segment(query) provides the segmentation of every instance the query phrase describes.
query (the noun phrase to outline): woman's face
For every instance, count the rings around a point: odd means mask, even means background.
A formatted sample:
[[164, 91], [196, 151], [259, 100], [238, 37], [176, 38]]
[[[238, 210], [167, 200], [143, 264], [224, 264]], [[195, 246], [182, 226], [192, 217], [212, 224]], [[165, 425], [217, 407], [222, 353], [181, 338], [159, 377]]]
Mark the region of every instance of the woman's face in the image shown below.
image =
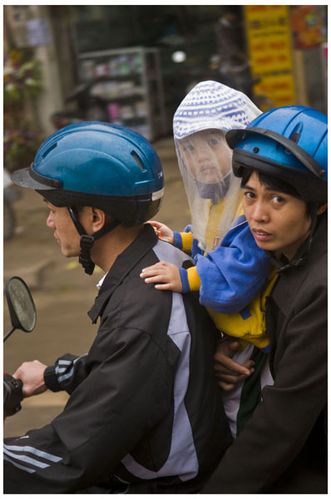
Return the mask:
[[243, 189], [244, 195], [244, 212], [257, 245], [264, 250], [275, 252], [279, 254], [283, 254], [290, 260], [294, 257], [296, 252], [300, 246], [308, 236], [311, 225], [311, 219], [307, 212], [307, 207], [305, 202], [293, 196], [275, 190], [261, 183], [257, 174], [253, 172]]
[[197, 181], [206, 184], [214, 184], [222, 181], [224, 177], [230, 172], [231, 168], [232, 151], [226, 143], [224, 135], [221, 131], [211, 129], [196, 133], [178, 142], [182, 158], [186, 166]]

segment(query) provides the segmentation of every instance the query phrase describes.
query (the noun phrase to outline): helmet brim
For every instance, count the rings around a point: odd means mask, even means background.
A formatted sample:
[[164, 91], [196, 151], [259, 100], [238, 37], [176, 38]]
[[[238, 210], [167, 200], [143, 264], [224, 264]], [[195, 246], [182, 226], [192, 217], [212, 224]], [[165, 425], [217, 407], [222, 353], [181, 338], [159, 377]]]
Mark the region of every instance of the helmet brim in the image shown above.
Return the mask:
[[270, 139], [281, 145], [293, 154], [311, 174], [321, 179], [325, 174], [324, 170], [322, 170], [318, 163], [293, 141], [271, 130], [260, 128], [247, 128], [243, 130], [239, 129], [229, 131], [226, 135], [226, 141], [231, 149], [235, 149], [238, 142], [245, 139], [249, 135], [262, 136], [268, 139]]
[[266, 158], [259, 158], [252, 154], [235, 149], [233, 155], [233, 169], [234, 175], [241, 178], [245, 169], [253, 169], [270, 176], [281, 179], [291, 185], [299, 193], [303, 200], [310, 202], [316, 202], [323, 203], [327, 202], [327, 183], [316, 176], [312, 176], [309, 172], [300, 172], [299, 175], [297, 171], [289, 169], [281, 165], [274, 163]]
[[21, 187], [30, 188], [36, 190], [54, 190], [58, 188], [58, 187], [50, 185], [50, 183], [47, 184], [46, 181], [50, 182], [52, 181], [45, 178], [45, 181], [43, 182], [38, 181], [33, 171], [31, 167], [29, 168], [24, 168], [16, 171], [11, 174], [11, 179], [14, 184]]

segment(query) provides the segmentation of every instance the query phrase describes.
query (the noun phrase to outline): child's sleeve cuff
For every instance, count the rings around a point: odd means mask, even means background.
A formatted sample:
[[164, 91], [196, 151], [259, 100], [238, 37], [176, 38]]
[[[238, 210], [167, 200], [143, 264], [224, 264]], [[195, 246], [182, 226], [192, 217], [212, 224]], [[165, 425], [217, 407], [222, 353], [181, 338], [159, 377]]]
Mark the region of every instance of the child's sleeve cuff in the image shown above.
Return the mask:
[[183, 249], [182, 241], [182, 237], [180, 232], [174, 231], [173, 232], [173, 245], [178, 248], [181, 249]]
[[180, 233], [182, 245], [182, 250], [187, 253], [191, 253], [192, 249], [193, 240], [193, 236], [192, 232], [182, 232]]
[[199, 291], [201, 284], [200, 276], [199, 275], [196, 267], [194, 266], [193, 266], [188, 269], [187, 270], [187, 277], [189, 285], [190, 290], [193, 291]]
[[199, 275], [196, 269], [194, 266], [187, 269], [181, 268], [180, 269], [180, 274], [182, 285], [182, 293], [187, 293], [191, 291], [197, 291], [200, 289], [200, 285], [201, 283]]
[[182, 293], [186, 293], [190, 292], [190, 289], [188, 279], [188, 273], [186, 269], [182, 268], [180, 268], [180, 275], [182, 286]]

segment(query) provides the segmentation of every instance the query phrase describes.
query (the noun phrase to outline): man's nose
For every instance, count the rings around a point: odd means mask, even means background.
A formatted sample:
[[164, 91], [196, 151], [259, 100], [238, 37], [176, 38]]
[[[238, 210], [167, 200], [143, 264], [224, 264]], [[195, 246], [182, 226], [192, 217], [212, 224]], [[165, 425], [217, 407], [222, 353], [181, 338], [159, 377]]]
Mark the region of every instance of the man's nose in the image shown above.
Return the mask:
[[47, 227], [52, 228], [54, 228], [54, 218], [52, 213], [50, 212], [47, 217], [46, 222]]

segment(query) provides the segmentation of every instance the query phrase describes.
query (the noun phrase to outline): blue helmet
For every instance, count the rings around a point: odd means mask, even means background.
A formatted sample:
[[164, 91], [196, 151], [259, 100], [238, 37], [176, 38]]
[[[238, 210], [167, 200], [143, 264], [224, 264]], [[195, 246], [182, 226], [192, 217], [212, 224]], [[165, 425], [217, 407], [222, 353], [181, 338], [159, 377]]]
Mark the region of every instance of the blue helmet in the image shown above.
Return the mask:
[[146, 139], [132, 130], [116, 125], [98, 122], [82, 122], [61, 128], [45, 140], [38, 150], [31, 167], [14, 172], [11, 179], [18, 185], [35, 189], [55, 206], [93, 206], [111, 214], [118, 222], [128, 226], [143, 223], [157, 213], [163, 194], [163, 172], [158, 155]]
[[230, 147], [234, 149], [233, 158], [233, 168], [235, 175], [241, 177], [246, 168], [255, 169], [263, 173], [280, 178], [293, 186], [305, 201], [323, 203], [327, 201], [327, 162], [328, 158], [327, 149], [327, 117], [322, 113], [314, 109], [302, 106], [287, 106], [276, 108], [262, 114], [251, 122], [246, 129], [237, 129], [229, 131], [226, 135], [226, 139]]

